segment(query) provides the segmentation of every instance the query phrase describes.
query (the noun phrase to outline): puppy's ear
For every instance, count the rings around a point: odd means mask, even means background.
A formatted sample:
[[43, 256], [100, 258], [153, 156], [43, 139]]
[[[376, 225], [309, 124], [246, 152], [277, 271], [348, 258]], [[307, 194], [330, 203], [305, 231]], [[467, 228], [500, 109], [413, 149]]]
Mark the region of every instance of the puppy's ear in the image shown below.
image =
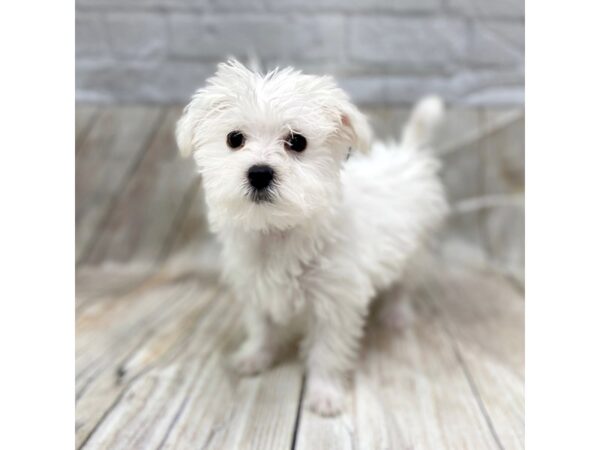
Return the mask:
[[190, 111], [194, 100], [192, 100], [184, 109], [181, 117], [177, 123], [175, 132], [176, 142], [181, 155], [185, 158], [189, 157], [193, 150], [193, 134], [195, 121], [193, 119]]
[[187, 106], [184, 109], [181, 117], [177, 123], [175, 133], [176, 140], [180, 153], [184, 157], [188, 157], [202, 145], [202, 136], [206, 135], [207, 119], [213, 115], [217, 114], [220, 106], [223, 102], [223, 96], [218, 93], [214, 88], [214, 81], [209, 80], [209, 85], [205, 88], [198, 89]]
[[341, 120], [341, 126], [344, 130], [343, 134], [349, 137], [351, 147], [356, 150], [365, 153], [369, 153], [372, 137], [372, 131], [367, 118], [364, 114], [359, 111], [357, 107], [353, 105], [349, 100], [342, 103], [340, 122]]
[[372, 137], [372, 131], [367, 118], [351, 101], [348, 95], [340, 88], [336, 84], [332, 77], [322, 77], [322, 81], [329, 84], [332, 104], [329, 110], [334, 114], [338, 129], [336, 134], [343, 140], [344, 144], [355, 150], [365, 153], [369, 153]]

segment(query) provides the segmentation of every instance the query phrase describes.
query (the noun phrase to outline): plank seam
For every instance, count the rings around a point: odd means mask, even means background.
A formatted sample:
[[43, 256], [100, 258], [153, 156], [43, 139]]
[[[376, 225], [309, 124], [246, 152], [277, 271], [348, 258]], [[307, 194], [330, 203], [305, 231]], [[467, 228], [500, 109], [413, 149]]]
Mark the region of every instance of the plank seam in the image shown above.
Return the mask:
[[292, 441], [291, 450], [295, 450], [297, 442], [299, 427], [300, 427], [301, 417], [303, 409], [304, 398], [306, 383], [306, 375], [304, 374], [302, 378], [298, 401], [298, 406], [296, 414], [292, 436]]
[[[178, 357], [187, 347], [192, 341], [193, 337], [202, 323], [205, 316], [201, 315], [195, 326], [186, 337], [184, 341], [179, 344], [175, 351], [149, 365], [135, 375], [125, 383], [121, 391], [115, 399], [115, 400], [105, 411], [78, 448], [78, 450], [82, 450], [104, 422], [120, 403], [125, 395], [132, 386], [134, 382], [162, 363], [171, 361]], [[211, 307], [215, 305], [216, 302], [209, 300], [205, 306]]]
[[141, 273], [141, 277], [132, 284], [123, 287], [114, 291], [104, 294], [102, 293], [89, 296], [86, 301], [76, 303], [76, 320], [81, 317], [81, 315], [96, 303], [101, 298], [109, 296], [116, 299], [126, 297], [137, 290], [151, 279], [157, 275], [158, 271], [154, 269], [149, 269]]
[[[467, 149], [473, 144], [477, 142], [488, 138], [495, 135], [512, 125], [523, 119], [525, 113], [521, 110], [518, 111], [489, 124], [486, 123], [484, 127], [478, 127], [478, 131], [472, 133], [461, 139], [446, 145], [438, 146], [436, 153], [439, 157], [445, 157], [454, 153]], [[477, 146], [476, 149], [480, 150], [482, 146]]]
[[121, 193], [124, 192], [127, 186], [131, 181], [133, 175], [138, 169], [144, 157], [147, 153], [151, 144], [156, 137], [160, 128], [160, 124], [164, 121], [167, 112], [166, 108], [162, 108], [159, 113], [153, 125], [152, 132], [148, 135], [140, 149], [130, 168], [124, 175], [119, 187], [112, 196], [109, 202], [110, 203], [103, 216], [101, 221], [94, 231], [93, 236], [86, 248], [82, 253], [80, 257], [76, 262], [76, 266], [83, 265], [93, 252], [100, 241], [100, 238], [115, 208]]
[[456, 345], [454, 338], [452, 336], [452, 346], [456, 357], [468, 382], [470, 388], [475, 398], [479, 408], [494, 439], [500, 450], [505, 450], [496, 431], [490, 416], [478, 390], [470, 372]]
[[[507, 280], [514, 286], [522, 292], [525, 292], [518, 278], [511, 270], [502, 270], [504, 265], [494, 248], [489, 228], [486, 224], [486, 210], [480, 209], [478, 213], [480, 231], [484, 241], [486, 254], [488, 263], [493, 267]], [[507, 123], [504, 127], [497, 129], [494, 133], [490, 133], [483, 137], [482, 144], [483, 151], [482, 154], [484, 158], [493, 150], [490, 146], [490, 140], [496, 133], [505, 129], [523, 119], [523, 113], [514, 120]], [[491, 121], [489, 111], [485, 109], [481, 111], [482, 122], [484, 129]], [[489, 197], [500, 197], [501, 195], [492, 194], [488, 195], [484, 175], [481, 179], [482, 187], [482, 198]], [[519, 195], [513, 197], [520, 198], [520, 204], [514, 203], [521, 210], [524, 208], [524, 192]], [[486, 167], [490, 165], [484, 159], [482, 162]], [[524, 271], [524, 267], [520, 266], [520, 270]]]
[[480, 411], [483, 417], [495, 443], [498, 446], [499, 450], [505, 450], [498, 435], [488, 411], [485, 405], [474, 380], [463, 358], [454, 335], [448, 326], [446, 316], [438, 307], [432, 296], [429, 296], [430, 301], [428, 302], [437, 315], [441, 318], [441, 325], [445, 333], [450, 339], [453, 352], [459, 364]]
[[85, 128], [80, 132], [79, 136], [76, 136], [75, 145], [76, 149], [75, 153], [78, 154], [83, 146], [84, 143], [87, 139], [93, 127], [96, 123], [102, 111], [99, 107], [93, 114], [89, 122]]
[[[480, 197], [484, 197], [486, 195], [485, 168], [488, 165], [486, 160], [490, 158], [487, 152], [489, 145], [489, 136], [494, 133], [484, 133], [482, 137], [481, 145], [479, 146], [480, 150], [478, 157], [478, 177], [477, 181], [478, 187], [478, 193]], [[490, 240], [487, 232], [486, 223], [486, 210], [480, 209], [475, 212], [477, 223], [477, 227], [482, 243], [482, 247], [486, 255], [488, 260], [492, 260], [493, 254]], [[488, 124], [488, 116], [483, 108], [478, 108], [478, 129], [485, 129]]]
[[159, 450], [163, 448], [175, 425], [179, 420], [183, 412], [189, 401], [189, 390], [187, 390], [183, 400], [178, 407], [176, 413], [173, 418], [170, 422], [164, 436], [159, 444], [156, 448], [156, 450]]
[[[174, 302], [167, 302], [168, 307], [167, 311], [164, 304], [158, 305], [155, 309], [151, 311], [147, 319], [150, 324], [150, 328], [143, 335], [137, 343], [122, 359], [117, 368], [117, 380], [122, 380], [126, 373], [124, 368], [133, 355], [135, 355], [144, 344], [156, 334], [155, 326], [165, 320], [170, 318], [169, 314], [173, 313], [180, 306], [179, 302], [183, 303], [189, 291], [184, 291], [179, 300]], [[92, 377], [76, 392], [76, 403], [81, 399], [91, 384], [96, 381], [99, 375], [107, 369], [106, 364], [101, 364], [101, 360], [93, 362], [92, 367], [88, 370], [92, 373]], [[89, 372], [86, 370], [76, 374], [77, 378], [81, 377]], [[191, 293], [195, 288], [190, 288]]]
[[189, 214], [193, 200], [197, 197], [199, 186], [199, 180], [194, 179], [191, 185], [187, 190], [176, 214], [175, 219], [172, 224], [172, 230], [168, 235], [158, 256], [156, 262], [159, 263], [163, 262], [169, 257], [180, 234], [181, 228]]

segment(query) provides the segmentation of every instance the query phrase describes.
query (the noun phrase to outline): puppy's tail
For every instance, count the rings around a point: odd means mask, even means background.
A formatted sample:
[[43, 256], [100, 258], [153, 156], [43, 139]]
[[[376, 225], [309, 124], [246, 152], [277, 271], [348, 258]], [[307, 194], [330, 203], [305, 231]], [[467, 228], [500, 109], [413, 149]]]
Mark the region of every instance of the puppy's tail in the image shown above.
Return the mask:
[[429, 145], [436, 131], [444, 116], [444, 105], [442, 99], [436, 96], [427, 96], [420, 100], [415, 106], [412, 111], [409, 119], [404, 127], [402, 139], [402, 147], [422, 148]]

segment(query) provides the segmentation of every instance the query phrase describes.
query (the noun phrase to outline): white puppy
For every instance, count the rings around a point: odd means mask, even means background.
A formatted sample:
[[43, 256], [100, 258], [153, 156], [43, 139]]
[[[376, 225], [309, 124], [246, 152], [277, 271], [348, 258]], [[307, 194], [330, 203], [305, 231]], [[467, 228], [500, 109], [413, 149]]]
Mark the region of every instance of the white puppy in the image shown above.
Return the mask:
[[371, 143], [371, 132], [368, 121], [330, 77], [306, 75], [287, 67], [261, 76], [233, 60], [220, 65], [215, 76], [208, 80], [207, 86], [197, 91], [177, 124], [176, 137], [182, 155], [194, 154], [204, 185], [210, 226], [223, 244], [224, 276], [245, 309], [247, 338], [233, 357], [234, 367], [243, 374], [254, 374], [269, 368], [287, 339], [300, 333], [307, 372], [307, 405], [321, 415], [336, 415], [343, 407], [345, 377], [352, 372], [370, 302], [378, 291], [400, 281], [407, 259], [417, 251], [427, 234], [441, 221], [447, 209], [443, 189], [437, 175], [438, 161], [426, 151], [431, 131], [444, 112], [439, 99], [425, 99], [415, 109], [405, 128], [402, 144]]

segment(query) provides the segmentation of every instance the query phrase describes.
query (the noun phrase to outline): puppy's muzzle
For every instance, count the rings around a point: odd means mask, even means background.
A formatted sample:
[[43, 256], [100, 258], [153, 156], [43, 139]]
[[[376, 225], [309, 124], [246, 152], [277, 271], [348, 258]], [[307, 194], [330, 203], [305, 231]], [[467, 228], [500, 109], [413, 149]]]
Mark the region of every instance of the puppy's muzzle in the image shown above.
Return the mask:
[[257, 191], [262, 191], [268, 188], [271, 184], [274, 178], [274, 170], [270, 166], [264, 165], [253, 165], [248, 171], [248, 176], [249, 184]]

